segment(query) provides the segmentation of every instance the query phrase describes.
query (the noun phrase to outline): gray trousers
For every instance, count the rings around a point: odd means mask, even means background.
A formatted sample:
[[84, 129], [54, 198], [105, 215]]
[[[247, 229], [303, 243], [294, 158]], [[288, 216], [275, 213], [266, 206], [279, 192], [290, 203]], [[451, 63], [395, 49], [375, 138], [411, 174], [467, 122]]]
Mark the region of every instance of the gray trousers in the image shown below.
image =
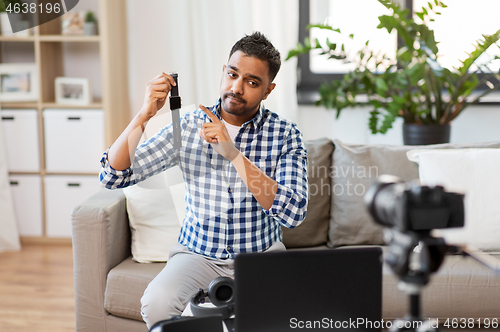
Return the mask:
[[[180, 315], [186, 307], [189, 301], [197, 292], [200, 288], [207, 289], [211, 281], [220, 276], [224, 276], [234, 278], [234, 259], [221, 260], [208, 257], [191, 252], [184, 246], [178, 243], [171, 248], [171, 250], [168, 261], [165, 267], [150, 283], [146, 289], [141, 300], [142, 307], [141, 311], [143, 319], [149, 328], [159, 321], [168, 319]], [[280, 242], [276, 242], [266, 251], [275, 251], [286, 250], [285, 246]]]

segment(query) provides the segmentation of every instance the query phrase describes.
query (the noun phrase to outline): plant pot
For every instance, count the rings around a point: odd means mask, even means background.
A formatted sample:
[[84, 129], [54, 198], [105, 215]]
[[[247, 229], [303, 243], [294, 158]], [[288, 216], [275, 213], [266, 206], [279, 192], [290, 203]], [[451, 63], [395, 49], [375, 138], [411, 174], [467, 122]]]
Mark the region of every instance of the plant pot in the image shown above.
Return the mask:
[[85, 22], [84, 25], [84, 35], [90, 36], [91, 35], [97, 35], [97, 24], [94, 22]]
[[403, 140], [405, 145], [424, 145], [446, 143], [450, 143], [450, 137], [451, 127], [449, 124], [443, 125], [434, 124], [428, 125], [420, 125], [409, 123], [403, 123]]
[[[5, 36], [9, 36], [24, 37], [29, 36], [30, 30], [29, 31], [30, 26], [29, 21], [21, 19], [23, 18], [22, 14], [18, 13], [7, 14], [5, 11], [0, 14], [0, 22], [1, 34]], [[12, 28], [13, 24], [15, 26], [15, 30], [19, 32], [14, 33]]]
[[2, 12], [1, 14], [0, 12], [0, 20], [1, 34], [5, 36], [13, 35], [12, 29], [8, 15], [6, 12]]

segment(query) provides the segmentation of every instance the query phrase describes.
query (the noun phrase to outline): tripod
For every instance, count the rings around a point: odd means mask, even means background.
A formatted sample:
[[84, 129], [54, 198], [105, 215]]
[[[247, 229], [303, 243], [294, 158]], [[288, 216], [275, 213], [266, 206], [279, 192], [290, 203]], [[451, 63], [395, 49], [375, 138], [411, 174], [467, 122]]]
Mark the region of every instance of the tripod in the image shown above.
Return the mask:
[[399, 279], [399, 288], [405, 292], [409, 298], [409, 313], [402, 319], [395, 320], [389, 330], [391, 332], [438, 332], [438, 323], [431, 320], [424, 320], [421, 315], [420, 303], [421, 299], [421, 291], [426, 286], [430, 279], [430, 275], [438, 270], [444, 259], [447, 250], [447, 246], [442, 238], [438, 238], [430, 236], [430, 231], [422, 231], [402, 232], [395, 230], [386, 230], [386, 236], [390, 237], [389, 244], [389, 250], [385, 260]]

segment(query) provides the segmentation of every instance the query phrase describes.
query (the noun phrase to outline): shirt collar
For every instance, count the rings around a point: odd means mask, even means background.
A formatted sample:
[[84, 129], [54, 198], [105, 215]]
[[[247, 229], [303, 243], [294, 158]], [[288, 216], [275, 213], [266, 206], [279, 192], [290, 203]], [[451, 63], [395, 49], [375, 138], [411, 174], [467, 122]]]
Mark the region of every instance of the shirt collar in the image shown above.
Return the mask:
[[[263, 103], [261, 102], [259, 106], [259, 109], [255, 116], [250, 120], [243, 124], [242, 127], [244, 127], [248, 124], [252, 123], [254, 127], [254, 128], [258, 128], [262, 121], [264, 116], [265, 108]], [[218, 119], [222, 121], [222, 118], [220, 113], [221, 105], [221, 98], [219, 97], [216, 104], [212, 107], [211, 111], [218, 117]]]

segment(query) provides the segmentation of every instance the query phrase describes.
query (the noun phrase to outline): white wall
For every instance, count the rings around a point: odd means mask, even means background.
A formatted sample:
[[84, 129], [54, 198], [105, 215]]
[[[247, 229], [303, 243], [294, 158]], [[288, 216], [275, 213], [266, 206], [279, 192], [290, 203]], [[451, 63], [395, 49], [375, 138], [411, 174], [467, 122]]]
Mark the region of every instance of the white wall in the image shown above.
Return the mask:
[[[385, 135], [380, 134], [372, 135], [368, 128], [369, 108], [361, 108], [347, 109], [343, 110], [339, 118], [335, 119], [336, 111], [331, 110], [327, 110], [323, 107], [309, 106], [301, 106], [299, 109], [299, 119], [298, 124], [306, 139], [314, 139], [323, 137], [327, 137], [332, 139], [337, 138], [347, 143], [364, 144], [368, 143], [398, 145], [402, 145], [402, 119], [399, 117], [393, 126]], [[500, 141], [500, 105], [474, 105], [467, 108], [463, 113], [458, 116], [452, 124], [450, 143], [460, 143], [494, 141]]]
[[[216, 0], [207, 1], [201, 0], [127, 0], [129, 79], [131, 114], [137, 113], [141, 107], [146, 83], [162, 71], [167, 73], [174, 71], [179, 72], [179, 88], [184, 106], [203, 104], [208, 106], [214, 104], [219, 96], [219, 89], [223, 66], [227, 61], [231, 47], [240, 38], [257, 30], [268, 36], [276, 47], [286, 56], [287, 51], [296, 45], [298, 32], [298, 0], [254, 0], [250, 1]], [[272, 93], [266, 101], [266, 106], [288, 117], [296, 116], [295, 75], [296, 61], [284, 62], [275, 83], [281, 88]]]
[[[194, 0], [147, 0], [127, 0], [129, 77], [129, 96], [132, 114], [137, 113], [142, 103], [146, 82], [162, 71], [179, 71], [180, 91], [184, 105], [213, 104], [218, 97], [221, 72], [232, 44], [246, 33], [252, 33], [251, 28], [261, 30], [271, 38], [284, 57], [297, 42], [298, 22], [297, 1], [285, 0], [245, 0], [239, 1], [217, 0], [210, 1]], [[276, 80], [277, 86], [265, 104], [272, 110], [297, 122], [307, 140], [321, 137], [338, 138], [349, 143], [361, 143], [402, 144], [401, 121], [397, 121], [393, 128], [385, 135], [371, 135], [368, 129], [368, 108], [344, 110], [339, 119], [335, 120], [335, 112], [312, 106], [295, 106], [295, 61], [284, 62]], [[452, 126], [451, 142], [455, 143], [500, 140], [500, 105], [498, 106], [472, 106], [460, 115]], [[206, 55], [201, 61], [193, 56], [193, 49]]]

